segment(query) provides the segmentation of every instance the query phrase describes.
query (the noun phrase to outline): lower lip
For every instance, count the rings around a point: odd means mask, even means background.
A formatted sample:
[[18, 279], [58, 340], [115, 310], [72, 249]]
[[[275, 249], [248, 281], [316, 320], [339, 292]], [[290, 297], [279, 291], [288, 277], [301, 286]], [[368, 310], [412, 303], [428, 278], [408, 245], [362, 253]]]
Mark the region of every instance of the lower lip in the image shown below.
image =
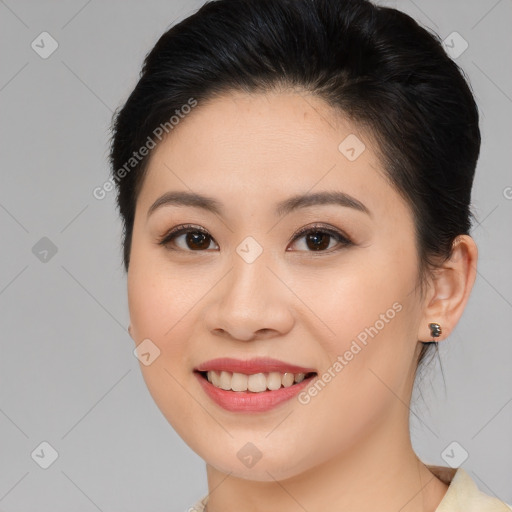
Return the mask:
[[282, 387], [277, 390], [269, 390], [262, 392], [238, 391], [227, 391], [216, 387], [212, 384], [198, 372], [194, 372], [206, 394], [217, 404], [221, 407], [231, 412], [264, 412], [272, 409], [289, 400], [295, 396], [311, 382], [317, 376], [314, 375], [305, 379], [301, 382], [288, 387]]

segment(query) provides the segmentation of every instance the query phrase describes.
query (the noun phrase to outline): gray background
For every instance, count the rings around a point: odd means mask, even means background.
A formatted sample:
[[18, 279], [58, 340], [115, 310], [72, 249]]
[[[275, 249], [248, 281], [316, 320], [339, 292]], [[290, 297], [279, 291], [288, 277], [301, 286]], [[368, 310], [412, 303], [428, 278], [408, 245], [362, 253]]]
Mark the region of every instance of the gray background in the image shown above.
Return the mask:
[[[203, 2], [195, 0], [106, 1], [70, 0], [66, 2], [0, 0], [1, 63], [0, 78], [1, 131], [0, 252], [0, 509], [4, 511], [181, 511], [207, 492], [204, 462], [181, 441], [153, 402], [145, 386], [126, 328], [129, 322], [120, 244], [121, 226], [111, 193], [101, 202], [91, 192], [108, 178], [108, 131], [113, 110], [123, 102], [135, 84], [144, 56], [167, 27], [195, 11]], [[462, 464], [484, 492], [512, 503], [512, 326], [511, 245], [512, 195], [511, 154], [512, 76], [510, 67], [512, 0], [446, 1], [407, 0], [379, 3], [399, 8], [444, 37], [457, 30], [470, 45], [456, 60], [468, 74], [480, 108], [483, 143], [474, 189], [474, 209], [480, 223], [472, 230], [480, 250], [478, 275], [473, 295], [458, 327], [449, 340], [440, 345], [446, 388], [437, 362], [421, 383], [423, 399], [415, 392], [411, 424], [414, 447], [424, 462], [445, 465], [442, 455], [454, 440], [470, 455]], [[48, 31], [60, 46], [51, 56], [43, 60], [30, 46], [42, 31]], [[30, 456], [46, 440], [59, 454], [47, 470], [35, 463], [50, 455]], [[41, 253], [48, 245], [47, 236], [58, 252]], [[463, 453], [457, 444], [454, 452], [458, 458]]]

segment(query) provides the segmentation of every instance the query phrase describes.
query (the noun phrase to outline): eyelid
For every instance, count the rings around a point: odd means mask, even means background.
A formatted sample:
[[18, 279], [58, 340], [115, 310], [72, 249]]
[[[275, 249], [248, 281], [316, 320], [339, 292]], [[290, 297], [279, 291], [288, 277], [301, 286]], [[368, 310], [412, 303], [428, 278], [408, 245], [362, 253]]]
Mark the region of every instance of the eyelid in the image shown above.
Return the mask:
[[314, 223], [314, 224], [303, 227], [294, 233], [289, 243], [293, 243], [309, 233], [313, 233], [317, 232], [324, 233], [337, 240], [337, 245], [331, 249], [319, 251], [296, 251], [299, 252], [305, 252], [313, 256], [319, 256], [333, 253], [347, 247], [355, 245], [355, 244], [350, 237], [340, 230], [329, 225], [318, 223]]
[[[340, 249], [354, 244], [349, 236], [334, 227], [320, 223], [314, 223], [314, 224], [302, 227], [294, 233], [288, 243], [292, 243], [306, 235], [312, 232], [320, 232], [329, 235], [338, 241], [338, 246], [329, 250], [318, 251], [297, 251], [300, 252], [308, 252], [314, 254], [332, 253]], [[191, 231], [205, 234], [217, 245], [217, 243], [211, 234], [205, 229], [197, 225], [189, 224], [183, 224], [174, 227], [159, 237], [157, 243], [164, 246], [168, 245], [176, 237]], [[205, 252], [205, 250], [193, 251], [192, 250], [183, 252]]]
[[335, 237], [343, 239], [347, 242], [351, 242], [350, 237], [342, 232], [338, 229], [331, 226], [320, 223], [314, 223], [314, 224], [302, 227], [293, 234], [289, 242], [292, 242], [306, 234], [316, 231], [329, 234]]
[[[157, 241], [158, 245], [166, 245], [171, 242], [170, 238], [173, 237], [180, 236], [181, 234], [185, 234], [190, 231], [199, 232], [209, 236], [213, 241], [214, 239], [207, 230], [197, 225], [191, 224], [182, 224], [175, 227], [165, 232], [162, 236], [158, 237]], [[188, 251], [191, 252], [203, 252], [201, 251]]]

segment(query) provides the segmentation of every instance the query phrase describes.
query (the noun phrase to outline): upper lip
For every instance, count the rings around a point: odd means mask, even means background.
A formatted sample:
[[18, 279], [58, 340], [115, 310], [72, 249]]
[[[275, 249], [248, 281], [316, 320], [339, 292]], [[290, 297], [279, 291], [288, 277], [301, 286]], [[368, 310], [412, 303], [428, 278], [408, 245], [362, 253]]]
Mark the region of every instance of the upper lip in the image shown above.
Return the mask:
[[202, 363], [194, 369], [199, 372], [214, 371], [225, 371], [235, 373], [250, 374], [274, 372], [287, 373], [307, 373], [316, 372], [314, 369], [300, 366], [275, 359], [261, 357], [248, 360], [242, 360], [231, 358], [217, 358]]

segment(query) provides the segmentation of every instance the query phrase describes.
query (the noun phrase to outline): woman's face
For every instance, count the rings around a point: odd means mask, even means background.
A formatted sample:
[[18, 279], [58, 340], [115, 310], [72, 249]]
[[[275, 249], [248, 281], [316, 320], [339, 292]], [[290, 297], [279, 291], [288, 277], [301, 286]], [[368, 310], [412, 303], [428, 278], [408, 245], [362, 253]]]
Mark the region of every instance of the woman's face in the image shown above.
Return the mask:
[[[350, 456], [378, 437], [408, 436], [408, 404], [418, 350], [418, 334], [423, 308], [417, 288], [418, 263], [411, 210], [386, 180], [370, 139], [316, 97], [296, 93], [248, 94], [234, 92], [197, 106], [153, 151], [144, 183], [137, 201], [128, 278], [129, 306], [133, 338], [140, 347], [141, 370], [150, 392], [161, 411], [185, 442], [209, 464], [234, 476], [257, 480], [286, 479], [336, 457]], [[158, 201], [168, 193], [206, 196], [217, 212], [190, 200]], [[189, 232], [166, 238], [170, 229], [189, 224]], [[197, 369], [210, 372], [211, 384]], [[326, 193], [332, 194], [331, 201], [320, 201]], [[268, 358], [281, 362], [275, 366], [266, 363]], [[309, 234], [297, 234], [304, 228], [312, 228]]]

